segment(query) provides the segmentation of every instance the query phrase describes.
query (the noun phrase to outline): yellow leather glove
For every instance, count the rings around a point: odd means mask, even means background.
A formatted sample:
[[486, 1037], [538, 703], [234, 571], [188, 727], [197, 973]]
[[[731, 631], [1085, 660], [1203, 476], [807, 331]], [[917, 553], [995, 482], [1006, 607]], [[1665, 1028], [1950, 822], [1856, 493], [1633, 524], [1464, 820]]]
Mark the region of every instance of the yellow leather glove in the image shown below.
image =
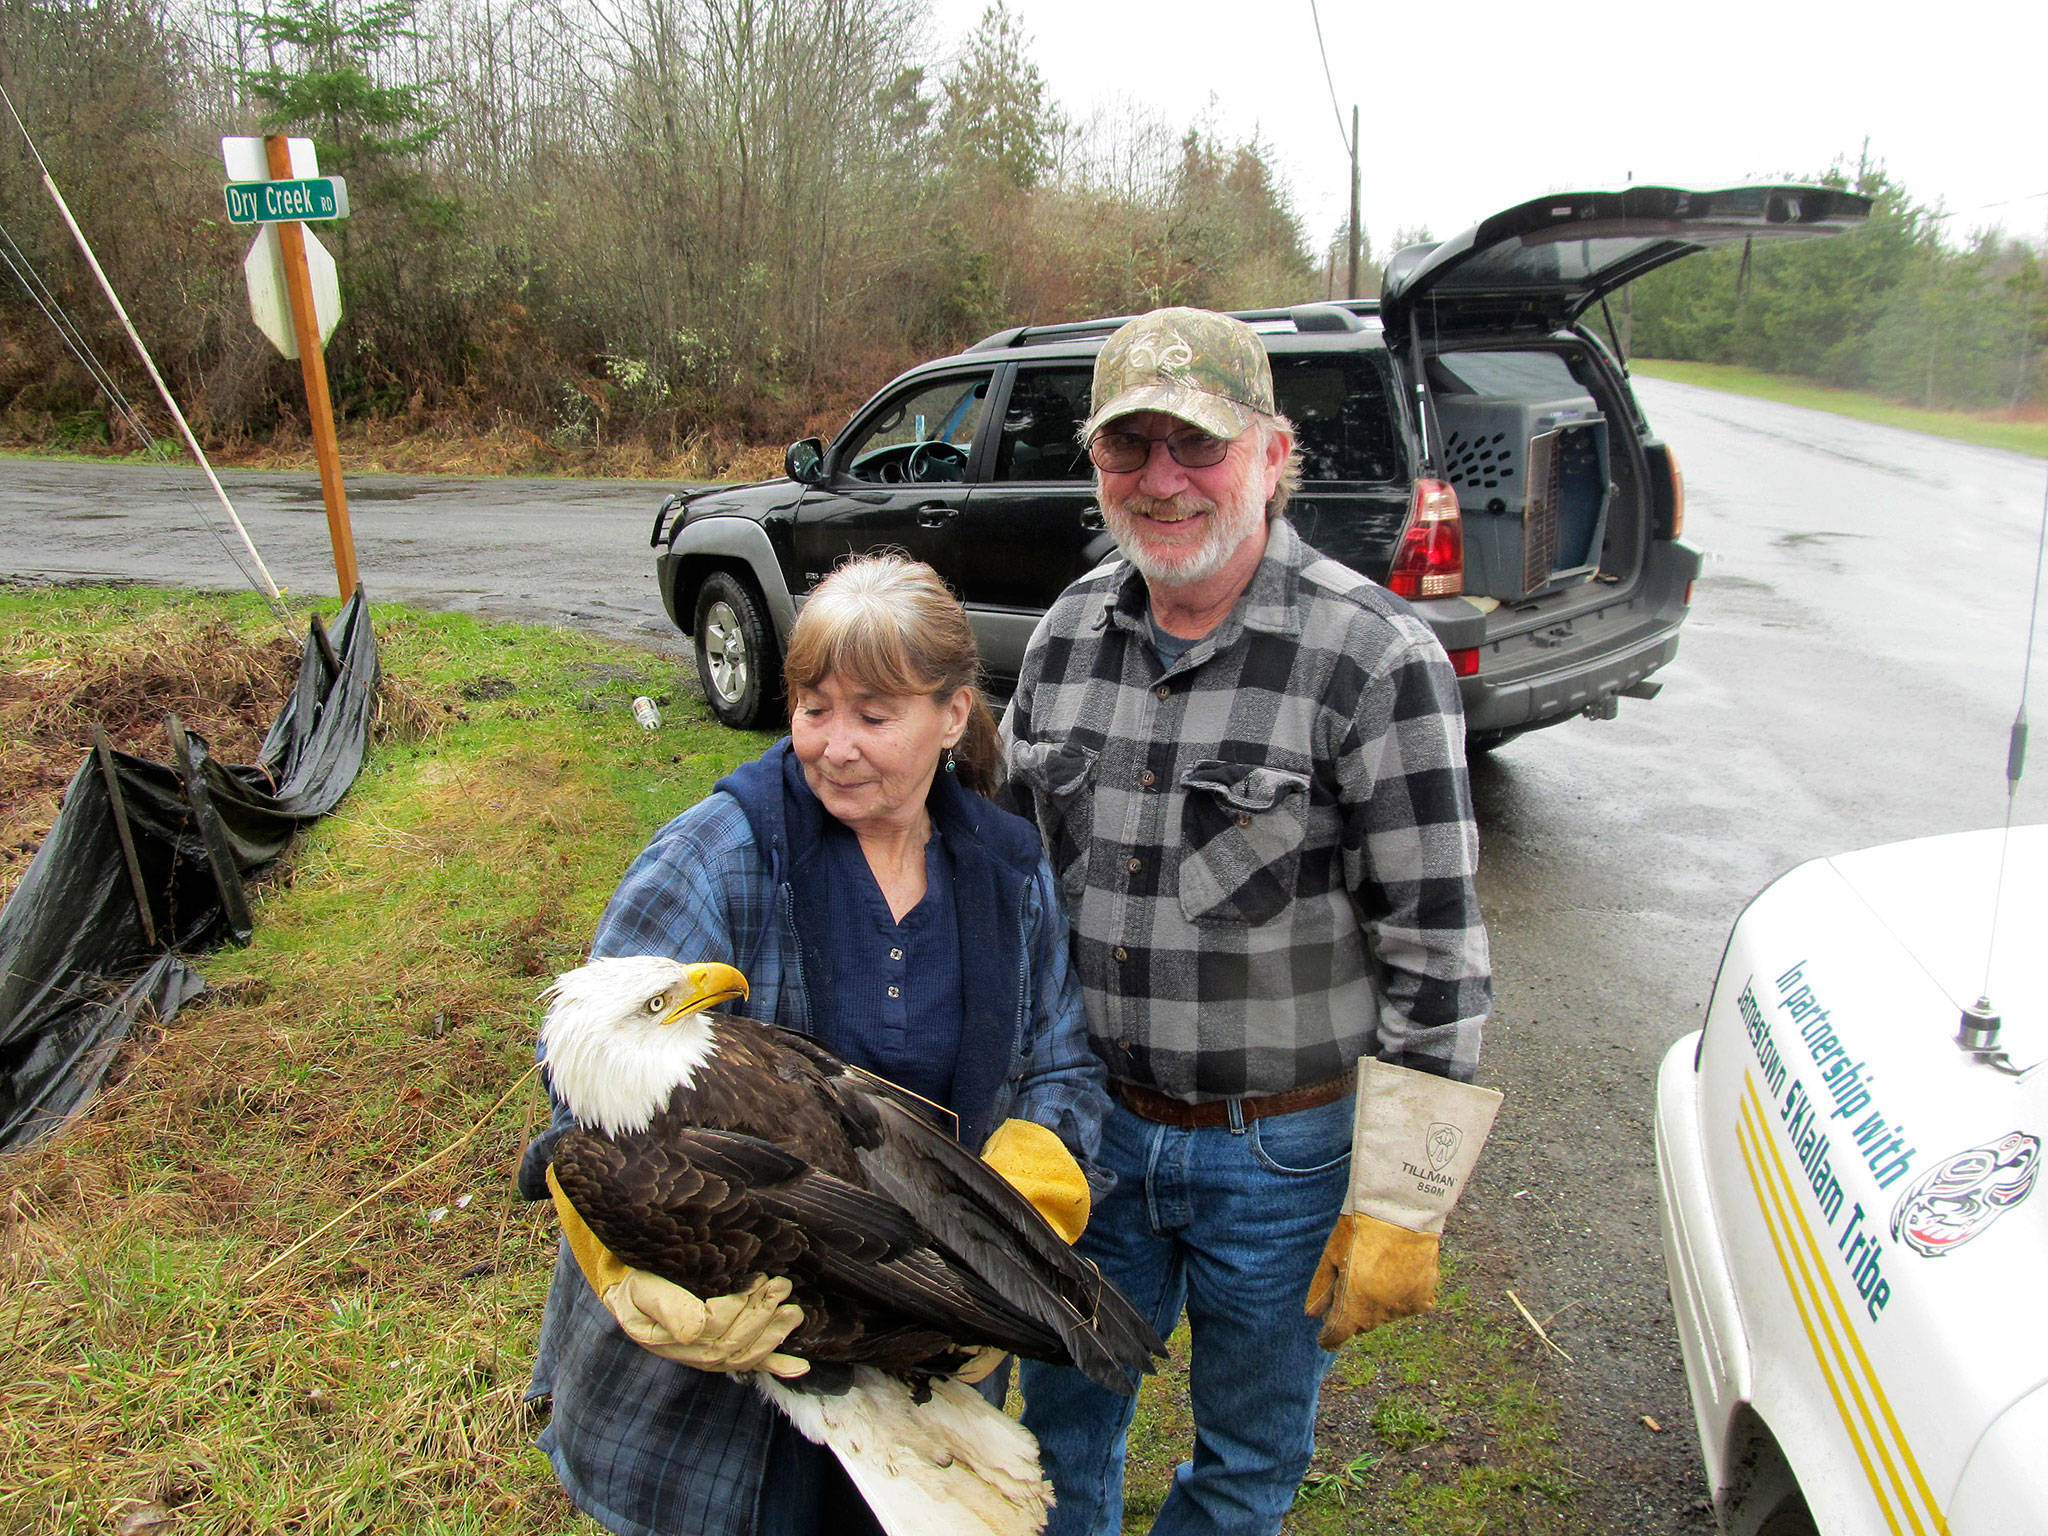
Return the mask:
[[606, 1247], [571, 1204], [550, 1166], [545, 1176], [566, 1240], [588, 1282], [629, 1338], [663, 1358], [698, 1369], [727, 1372], [765, 1371], [782, 1378], [800, 1376], [811, 1368], [807, 1359], [778, 1352], [777, 1347], [803, 1322], [803, 1309], [787, 1302], [791, 1283], [785, 1278], [755, 1277], [744, 1291], [707, 1299], [656, 1275], [628, 1266]]
[[1402, 1316], [1421, 1314], [1434, 1308], [1438, 1276], [1439, 1235], [1413, 1231], [1360, 1212], [1340, 1216], [1320, 1259], [1307, 1296], [1304, 1312], [1324, 1319], [1317, 1339], [1322, 1348], [1333, 1351], [1357, 1334]]
[[1035, 1122], [1011, 1118], [998, 1127], [985, 1146], [981, 1157], [1007, 1182], [1025, 1197], [1070, 1246], [1085, 1230], [1092, 1207], [1087, 1180], [1072, 1155], [1054, 1132]]

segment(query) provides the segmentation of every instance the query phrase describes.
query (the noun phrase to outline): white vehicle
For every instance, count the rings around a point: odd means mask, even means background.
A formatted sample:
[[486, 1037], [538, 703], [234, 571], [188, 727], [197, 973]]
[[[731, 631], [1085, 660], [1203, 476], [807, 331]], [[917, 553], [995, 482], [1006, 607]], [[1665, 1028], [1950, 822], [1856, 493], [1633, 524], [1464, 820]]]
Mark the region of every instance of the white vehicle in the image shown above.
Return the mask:
[[1668, 1278], [1708, 1477], [1720, 1522], [1730, 1535], [2048, 1536], [2048, 1200], [2035, 1195], [2048, 1103], [2048, 826], [1911, 840], [1802, 864], [1764, 890], [1735, 923], [1703, 1029], [1675, 1043], [1658, 1071], [1656, 1133]]

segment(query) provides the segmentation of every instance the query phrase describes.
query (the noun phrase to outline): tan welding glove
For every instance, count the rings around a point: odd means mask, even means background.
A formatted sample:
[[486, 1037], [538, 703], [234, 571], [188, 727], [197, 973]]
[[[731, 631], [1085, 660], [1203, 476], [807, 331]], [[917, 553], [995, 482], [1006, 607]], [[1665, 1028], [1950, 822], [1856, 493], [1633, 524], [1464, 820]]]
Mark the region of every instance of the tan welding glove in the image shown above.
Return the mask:
[[804, 1321], [802, 1308], [787, 1302], [791, 1283], [785, 1278], [755, 1277], [744, 1291], [707, 1299], [649, 1272], [629, 1267], [608, 1249], [569, 1202], [550, 1165], [545, 1176], [565, 1237], [587, 1281], [631, 1340], [663, 1358], [702, 1370], [728, 1372], [766, 1371], [781, 1378], [800, 1376], [810, 1369], [808, 1360], [777, 1352], [777, 1346]]
[[1350, 1184], [1345, 1203], [1306, 1295], [1305, 1314], [1324, 1318], [1318, 1342], [1332, 1352], [1358, 1333], [1394, 1319], [1431, 1310], [1435, 1303], [1440, 1233], [1479, 1156], [1502, 1097], [1498, 1092], [1368, 1058], [1359, 1062]]
[[981, 1157], [1008, 1183], [1023, 1195], [1069, 1245], [1077, 1241], [1088, 1223], [1092, 1202], [1086, 1178], [1071, 1153], [1053, 1130], [1034, 1122], [1013, 1118], [999, 1126], [984, 1148]]

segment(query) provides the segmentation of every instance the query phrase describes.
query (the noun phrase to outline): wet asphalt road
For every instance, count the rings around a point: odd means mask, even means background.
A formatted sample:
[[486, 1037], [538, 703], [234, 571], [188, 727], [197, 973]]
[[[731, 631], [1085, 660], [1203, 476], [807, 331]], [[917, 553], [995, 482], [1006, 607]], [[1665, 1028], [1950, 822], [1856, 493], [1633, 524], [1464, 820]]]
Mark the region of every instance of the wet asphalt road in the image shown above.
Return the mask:
[[[373, 601], [391, 601], [585, 629], [682, 656], [688, 649], [661, 609], [648, 542], [656, 509], [670, 486], [656, 482], [364, 475], [345, 479], [359, 572]], [[200, 470], [0, 459], [0, 574], [56, 577], [125, 576], [200, 588], [257, 589], [241, 544]], [[318, 477], [310, 473], [223, 471], [220, 480], [276, 584], [294, 594], [335, 594], [335, 568]]]
[[[2048, 463], [1763, 402], [1644, 379], [1638, 394], [1687, 474], [1687, 537], [1707, 553], [1680, 653], [1654, 702], [1624, 701], [1616, 722], [1580, 721], [1522, 738], [1473, 770], [1483, 841], [1481, 894], [1494, 947], [1498, 1002], [1481, 1076], [1509, 1096], [1462, 1222], [1488, 1273], [1498, 1270], [1573, 1362], [1537, 1350], [1564, 1401], [1591, 1530], [1640, 1533], [1712, 1532], [1658, 1249], [1652, 1118], [1653, 1077], [1665, 1046], [1699, 1025], [1730, 924], [1752, 894], [1798, 861], [1879, 842], [1996, 824], [2004, 813], [2006, 736], [2019, 701], [2028, 604]], [[2017, 799], [2020, 821], [2048, 816], [2048, 772], [2037, 769]]]
[[[1625, 701], [1616, 722], [1577, 722], [1520, 739], [1473, 769], [1483, 838], [1482, 897], [1493, 939], [1499, 1001], [1480, 1078], [1509, 1095], [1474, 1191], [1452, 1224], [1492, 1296], [1512, 1287], [1572, 1362], [1531, 1343], [1548, 1385], [1561, 1396], [1587, 1530], [1691, 1535], [1711, 1531], [1658, 1250], [1651, 1112], [1653, 1076], [1665, 1046], [1699, 1023], [1730, 921], [1760, 886], [1801, 859], [1903, 837], [1995, 824], [2003, 813], [2006, 733], [2019, 700], [2030, 580], [2048, 464], [1759, 401], [1645, 380], [1638, 393], [1688, 476], [1688, 537], [1708, 553], [1683, 645], [1656, 701]], [[373, 597], [591, 629], [681, 657], [686, 649], [661, 612], [646, 538], [662, 488], [641, 482], [473, 481], [364, 475], [349, 482], [360, 562]], [[240, 582], [207, 524], [221, 518], [197, 473], [0, 460], [0, 575], [126, 575], [215, 588]], [[224, 476], [278, 582], [301, 592], [333, 588], [319, 489], [310, 475]], [[2048, 814], [2048, 771], [2039, 771], [2018, 797], [2023, 822]]]

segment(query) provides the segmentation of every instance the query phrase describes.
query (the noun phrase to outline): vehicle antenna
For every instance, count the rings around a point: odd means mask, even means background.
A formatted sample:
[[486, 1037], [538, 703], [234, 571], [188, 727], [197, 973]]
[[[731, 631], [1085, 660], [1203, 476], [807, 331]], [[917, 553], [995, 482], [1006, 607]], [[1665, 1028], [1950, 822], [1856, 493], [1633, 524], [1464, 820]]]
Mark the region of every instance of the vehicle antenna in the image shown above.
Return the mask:
[[1964, 1008], [1957, 1042], [1968, 1052], [1993, 1061], [2004, 1053], [1995, 1050], [2001, 1021], [1990, 1000], [1990, 976], [2002, 902], [2004, 879], [2018, 785], [2023, 774], [2028, 730], [2026, 708], [2039, 612], [2044, 552], [2048, 552], [2048, 485], [2044, 485], [2042, 524], [2037, 540], [2036, 561], [2018, 710], [2010, 730], [2006, 771], [2007, 797], [1983, 983], [1976, 1005]]

